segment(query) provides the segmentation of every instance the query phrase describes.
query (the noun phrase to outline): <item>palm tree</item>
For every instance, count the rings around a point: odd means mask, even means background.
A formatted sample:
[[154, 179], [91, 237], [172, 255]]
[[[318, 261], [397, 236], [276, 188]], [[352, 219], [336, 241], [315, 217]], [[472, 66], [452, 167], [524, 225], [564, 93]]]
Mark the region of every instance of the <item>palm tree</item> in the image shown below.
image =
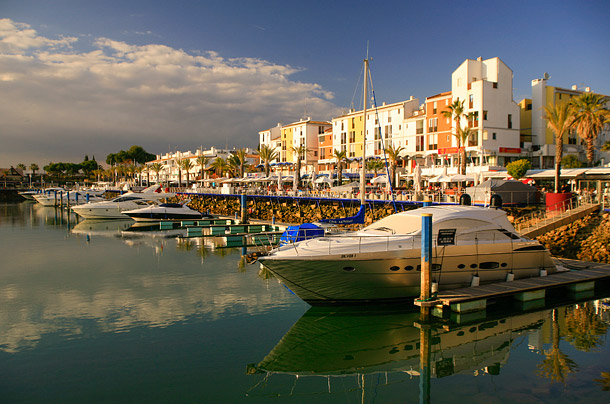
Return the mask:
[[592, 93], [582, 93], [581, 95], [570, 102], [574, 118], [574, 125], [579, 136], [586, 142], [587, 150], [587, 159], [589, 162], [589, 166], [593, 166], [595, 155], [595, 141], [606, 123], [610, 120], [610, 111], [605, 108], [606, 97]]
[[202, 155], [199, 155], [195, 160], [198, 166], [199, 164], [200, 168], [200, 174], [202, 181], [204, 178], [203, 179], [204, 176], [205, 167], [209, 162], [210, 158], [206, 156]]
[[367, 170], [372, 171], [374, 172], [374, 176], [377, 177], [377, 175], [378, 171], [386, 169], [385, 168], [385, 164], [382, 160], [378, 159], [371, 159], [373, 160], [369, 160], [366, 164], [367, 168]]
[[182, 170], [181, 163], [181, 159], [179, 158], [174, 159], [174, 161], [175, 164], [178, 168], [178, 183], [179, 187], [182, 187], [181, 176], [182, 178], [182, 173], [181, 168]]
[[559, 193], [560, 174], [562, 157], [563, 155], [563, 141], [565, 134], [570, 131], [574, 118], [571, 112], [571, 107], [569, 103], [563, 103], [561, 104], [557, 104], [552, 108], [548, 106], [544, 108], [546, 116], [548, 128], [555, 133], [555, 144], [556, 148], [555, 161], [555, 193]]
[[307, 154], [311, 151], [303, 145], [299, 146], [289, 148], [293, 153], [295, 157], [295, 188], [298, 189], [301, 185], [301, 174], [300, 176], [302, 160], [306, 160]]
[[240, 162], [239, 157], [234, 154], [229, 155], [226, 160], [227, 165], [227, 169], [226, 171], [233, 177], [237, 176], [239, 174], [240, 166]]
[[[470, 136], [474, 135], [478, 132], [468, 127], [458, 129], [458, 134], [456, 137], [459, 143], [466, 145]], [[460, 148], [460, 174], [465, 175], [466, 171], [466, 149], [464, 145], [464, 148]]]
[[228, 170], [228, 165], [226, 161], [221, 157], [217, 157], [211, 165], [214, 169], [215, 170], [217, 175], [221, 177], [222, 177], [227, 170]]
[[238, 149], [232, 152], [232, 156], [235, 156], [235, 163], [237, 163], [237, 166], [239, 170], [239, 177], [243, 179], [245, 168], [247, 164], [247, 153], [245, 149]]
[[190, 158], [185, 158], [180, 161], [180, 168], [186, 172], [186, 185], [188, 188], [189, 184], [189, 175], [190, 171], [194, 166], [194, 165]]
[[551, 350], [545, 352], [545, 358], [541, 363], [537, 365], [539, 376], [547, 378], [554, 381], [565, 383], [565, 379], [569, 373], [572, 373], [578, 370], [578, 365], [564, 353], [560, 350], [560, 330], [558, 316], [558, 309], [554, 309], [552, 312], [552, 346]]
[[35, 178], [36, 171], [39, 170], [39, 166], [35, 163], [31, 163], [33, 164], [30, 164], [30, 169], [32, 172], [32, 178]]
[[163, 165], [161, 163], [157, 162], [155, 162], [150, 165], [149, 169], [156, 173], [156, 177], [157, 183], [158, 183], [162, 182], [160, 180], [159, 174], [162, 169], [163, 169]]
[[345, 150], [339, 151], [335, 149], [333, 155], [336, 160], [336, 165], [338, 172], [338, 185], [342, 185], [342, 178], [343, 162], [347, 162], [347, 154]]
[[259, 154], [261, 162], [264, 164], [265, 170], [265, 174], [268, 178], [270, 170], [270, 162], [278, 158], [278, 152], [273, 148], [265, 144], [259, 146]]
[[[456, 124], [455, 127], [456, 129], [454, 134], [453, 134], [457, 141], [458, 145], [458, 153], [462, 145], [460, 133], [461, 129], [461, 118], [466, 116], [464, 112], [464, 100], [460, 101], [458, 97], [457, 99], [451, 104], [447, 106], [447, 109], [441, 112], [444, 117], [454, 120]], [[462, 163], [461, 159], [463, 155], [459, 154], [459, 160], [458, 164], [460, 167], [460, 174]], [[465, 160], [464, 162], [464, 174], [465, 172]]]
[[390, 172], [391, 176], [390, 180], [390, 184], [394, 187], [396, 186], [395, 182], [397, 163], [397, 161], [401, 159], [400, 153], [406, 148], [400, 146], [396, 148], [391, 144], [384, 150], [390, 159]]

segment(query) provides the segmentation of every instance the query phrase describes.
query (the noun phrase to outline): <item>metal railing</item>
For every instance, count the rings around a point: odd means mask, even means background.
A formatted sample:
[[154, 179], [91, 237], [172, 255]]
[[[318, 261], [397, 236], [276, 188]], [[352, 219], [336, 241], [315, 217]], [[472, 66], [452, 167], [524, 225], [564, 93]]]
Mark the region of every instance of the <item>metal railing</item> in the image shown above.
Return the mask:
[[516, 230], [520, 233], [525, 229], [534, 230], [571, 216], [579, 210], [589, 207], [598, 203], [595, 195], [587, 194], [574, 195], [571, 199], [558, 202], [557, 204], [545, 207], [545, 209], [533, 212], [520, 218], [518, 222], [514, 224]]
[[[329, 255], [336, 254], [343, 254], [347, 255], [365, 252], [385, 252], [397, 250], [411, 250], [421, 248], [421, 235], [407, 235], [403, 234], [381, 235], [376, 234], [366, 235], [355, 235], [347, 234], [345, 235], [335, 235], [320, 237], [316, 239], [328, 243], [328, 248], [323, 250]], [[520, 239], [513, 239], [506, 233], [496, 230], [484, 230], [482, 231], [456, 236], [454, 245], [471, 245], [505, 243], [519, 242]], [[285, 251], [289, 249], [293, 249], [296, 255], [301, 255], [299, 251], [303, 252], [307, 249], [299, 245], [299, 242], [290, 241], [277, 249], [277, 251]], [[437, 248], [444, 245], [438, 245], [438, 240], [436, 234], [432, 237], [433, 257], [437, 257], [438, 252]], [[322, 252], [321, 247], [318, 252]]]

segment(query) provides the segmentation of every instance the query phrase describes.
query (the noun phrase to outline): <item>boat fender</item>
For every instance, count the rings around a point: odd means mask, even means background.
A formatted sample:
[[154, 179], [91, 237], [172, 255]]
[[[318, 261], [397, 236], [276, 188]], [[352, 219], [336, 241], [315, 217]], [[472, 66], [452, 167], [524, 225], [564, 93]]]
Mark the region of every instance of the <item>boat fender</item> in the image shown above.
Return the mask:
[[509, 282], [514, 281], [514, 273], [512, 272], [508, 272], [506, 278], [506, 282]]
[[545, 268], [542, 268], [541, 267], [540, 272], [539, 276], [542, 277], [546, 277], [547, 275], [547, 270]]
[[480, 283], [480, 276], [479, 278], [478, 274], [474, 274], [471, 281], [471, 287], [478, 287]]

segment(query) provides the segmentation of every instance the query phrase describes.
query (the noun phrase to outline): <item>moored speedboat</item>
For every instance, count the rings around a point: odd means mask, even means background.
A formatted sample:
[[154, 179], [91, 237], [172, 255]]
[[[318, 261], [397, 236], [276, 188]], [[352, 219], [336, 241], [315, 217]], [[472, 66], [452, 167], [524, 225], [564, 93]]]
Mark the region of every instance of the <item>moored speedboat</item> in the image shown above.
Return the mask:
[[196, 210], [189, 207], [185, 204], [175, 203], [165, 203], [157, 205], [122, 212], [136, 221], [161, 221], [184, 220], [195, 220], [214, 217], [212, 215], [204, 214]]
[[312, 305], [325, 304], [358, 303], [409, 299], [420, 294], [421, 230], [421, 216], [425, 213], [432, 214], [433, 228], [432, 280], [442, 289], [470, 286], [473, 276], [478, 276], [481, 283], [504, 281], [509, 273], [513, 273], [515, 279], [539, 276], [541, 270], [552, 273], [557, 271], [549, 253], [538, 241], [518, 236], [503, 210], [468, 206], [435, 206], [394, 214], [378, 221], [360, 231], [302, 241], [273, 250], [259, 260], [289, 288], [301, 298]]

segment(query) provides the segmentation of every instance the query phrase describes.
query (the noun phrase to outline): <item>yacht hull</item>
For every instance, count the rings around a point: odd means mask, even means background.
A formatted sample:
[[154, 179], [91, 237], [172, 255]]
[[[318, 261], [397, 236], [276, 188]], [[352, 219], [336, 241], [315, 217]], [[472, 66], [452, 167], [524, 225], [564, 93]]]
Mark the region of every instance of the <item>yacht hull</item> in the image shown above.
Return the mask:
[[[415, 249], [347, 254], [317, 255], [309, 257], [302, 255], [289, 257], [277, 256], [261, 257], [260, 261], [290, 289], [299, 297], [312, 305], [340, 304], [410, 300], [420, 295], [420, 251]], [[515, 279], [540, 276], [540, 269], [546, 269], [548, 273], [554, 273], [556, 269], [548, 252], [536, 240], [525, 243], [514, 244], [508, 243], [497, 243], [486, 245], [464, 245], [436, 248], [432, 260], [432, 280], [438, 282], [440, 289], [450, 289], [470, 286], [474, 274], [479, 276], [481, 284], [507, 280], [507, 274], [512, 272]]]

